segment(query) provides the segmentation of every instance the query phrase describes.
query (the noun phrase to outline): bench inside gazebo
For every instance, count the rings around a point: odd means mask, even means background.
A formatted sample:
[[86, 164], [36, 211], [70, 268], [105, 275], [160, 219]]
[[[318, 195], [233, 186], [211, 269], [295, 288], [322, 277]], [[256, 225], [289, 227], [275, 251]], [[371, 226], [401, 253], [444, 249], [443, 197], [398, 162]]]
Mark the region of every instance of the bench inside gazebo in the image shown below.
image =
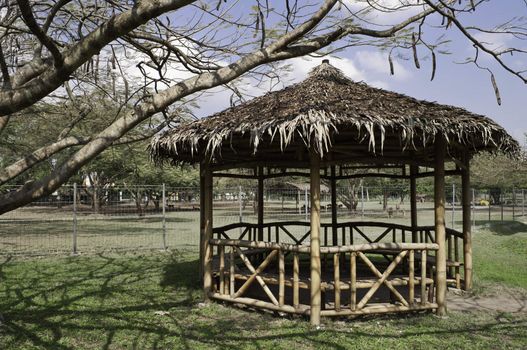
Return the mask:
[[[312, 325], [319, 325], [321, 316], [342, 316], [420, 310], [434, 310], [441, 315], [445, 314], [447, 285], [470, 290], [472, 282], [472, 260], [469, 161], [474, 154], [481, 151], [516, 153], [519, 145], [501, 127], [488, 118], [473, 114], [463, 109], [419, 100], [352, 81], [325, 60], [302, 82], [244, 103], [207, 118], [178, 126], [152, 141], [151, 152], [156, 161], [201, 164], [201, 269], [205, 298], [285, 313], [309, 315]], [[343, 179], [371, 176], [406, 179], [410, 189], [411, 225], [376, 222], [352, 221], [338, 222], [336, 182]], [[219, 227], [213, 227], [213, 181], [215, 177], [254, 179], [258, 184], [257, 223], [237, 223]], [[288, 221], [266, 222], [263, 191], [266, 179], [282, 178], [286, 181], [305, 176], [310, 180], [310, 221]], [[460, 232], [445, 227], [445, 176], [461, 176], [462, 188], [463, 228]], [[434, 226], [418, 225], [416, 191], [417, 178], [434, 177]], [[321, 223], [320, 193], [321, 179], [331, 184], [331, 222]], [[368, 167], [378, 169], [375, 173], [367, 172]]]

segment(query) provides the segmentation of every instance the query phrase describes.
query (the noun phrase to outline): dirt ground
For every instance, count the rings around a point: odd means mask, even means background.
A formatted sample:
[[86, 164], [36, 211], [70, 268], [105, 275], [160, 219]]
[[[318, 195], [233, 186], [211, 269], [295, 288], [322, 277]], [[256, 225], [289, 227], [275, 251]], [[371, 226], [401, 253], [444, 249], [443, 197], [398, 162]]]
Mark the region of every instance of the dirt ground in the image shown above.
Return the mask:
[[500, 286], [487, 290], [483, 293], [476, 295], [455, 289], [449, 289], [447, 299], [447, 309], [454, 311], [485, 311], [494, 312], [517, 313], [527, 313], [527, 296], [526, 292], [517, 288], [504, 287]]

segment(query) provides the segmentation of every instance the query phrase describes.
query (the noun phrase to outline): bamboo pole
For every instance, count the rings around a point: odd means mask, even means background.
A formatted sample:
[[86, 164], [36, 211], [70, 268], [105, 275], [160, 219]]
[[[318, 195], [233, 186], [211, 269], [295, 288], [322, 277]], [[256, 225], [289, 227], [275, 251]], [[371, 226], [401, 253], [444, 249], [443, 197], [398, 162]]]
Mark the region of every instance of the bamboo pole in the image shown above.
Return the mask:
[[331, 166], [331, 211], [332, 233], [332, 245], [334, 246], [338, 245], [338, 240], [337, 219], [337, 203], [336, 184], [336, 180], [335, 178], [336, 174], [336, 170], [335, 166]]
[[261, 165], [258, 169], [258, 194], [257, 192], [258, 208], [257, 217], [258, 223], [258, 234], [257, 238], [259, 241], [263, 241], [263, 236], [264, 208], [264, 195], [263, 197], [264, 189], [264, 169]]
[[281, 250], [279, 250], [279, 305], [282, 306], [284, 305], [285, 297], [285, 267], [284, 252]]
[[435, 219], [435, 242], [440, 247], [436, 252], [436, 303], [438, 304], [437, 315], [446, 315], [446, 293], [447, 289], [446, 278], [446, 256], [445, 237], [446, 233], [445, 226], [445, 168], [444, 164], [446, 147], [445, 140], [442, 136], [437, 136], [435, 142], [435, 160], [434, 183]]
[[414, 263], [414, 254], [415, 254], [414, 250], [410, 250], [409, 253], [409, 257], [408, 261], [409, 265], [409, 280], [408, 289], [409, 287], [408, 299], [409, 305], [412, 306], [414, 305], [415, 282]]
[[417, 221], [417, 202], [416, 181], [416, 177], [418, 174], [418, 167], [414, 165], [410, 165], [410, 194], [411, 216], [412, 238], [412, 243], [417, 243], [417, 234], [416, 229], [418, 224]]
[[310, 252], [310, 274], [311, 278], [310, 291], [310, 303], [311, 307], [310, 316], [310, 324], [317, 327], [320, 323], [321, 299], [321, 274], [320, 251], [320, 156], [313, 150], [311, 151], [310, 172], [311, 211], [310, 226], [311, 228], [310, 233], [311, 237]]
[[203, 212], [204, 217], [203, 238], [203, 288], [205, 301], [209, 301], [209, 296], [212, 291], [212, 257], [213, 251], [209, 241], [212, 237], [213, 221], [213, 176], [212, 172], [208, 166], [208, 164], [204, 164], [203, 169], [204, 193], [204, 205]]
[[219, 287], [219, 291], [220, 295], [225, 293], [225, 246], [220, 246], [219, 249], [220, 254], [220, 258], [219, 275], [220, 273], [219, 280], [220, 285]]
[[230, 249], [229, 264], [229, 280], [230, 284], [229, 293], [231, 297], [233, 297], [235, 293], [235, 263], [234, 265], [235, 256], [234, 251], [235, 253], [235, 247], [231, 245]]
[[451, 208], [452, 210], [452, 214], [451, 223], [452, 221], [451, 228], [454, 229], [455, 229], [455, 194], [456, 190], [455, 187], [455, 183], [453, 183], [452, 186], [452, 204]]
[[472, 230], [471, 221], [471, 211], [470, 188], [470, 166], [468, 157], [465, 157], [464, 166], [466, 166], [462, 170], [462, 187], [463, 215], [463, 241], [464, 263], [464, 278], [465, 282], [464, 286], [465, 290], [470, 290], [472, 287], [472, 247], [471, 228]]
[[299, 306], [299, 256], [297, 252], [294, 252], [293, 255], [293, 305], [296, 310]]
[[334, 267], [334, 292], [335, 306], [335, 310], [340, 311], [341, 307], [341, 298], [340, 277], [340, 253], [336, 253], [332, 256], [334, 257], [333, 261]]
[[357, 289], [356, 276], [356, 252], [351, 252], [350, 263], [350, 275], [351, 273], [350, 280], [350, 309], [354, 311], [356, 308]]
[[426, 286], [426, 281], [427, 261], [427, 251], [423, 249], [424, 250], [421, 250], [421, 298], [421, 305], [425, 305], [427, 300], [426, 293], [427, 295]]
[[204, 243], [203, 243], [205, 228], [205, 183], [204, 172], [205, 170], [203, 164], [200, 164], [200, 173], [199, 171], [200, 177], [200, 218], [199, 253], [199, 277], [201, 282], [203, 282], [204, 271], [203, 266], [204, 268]]

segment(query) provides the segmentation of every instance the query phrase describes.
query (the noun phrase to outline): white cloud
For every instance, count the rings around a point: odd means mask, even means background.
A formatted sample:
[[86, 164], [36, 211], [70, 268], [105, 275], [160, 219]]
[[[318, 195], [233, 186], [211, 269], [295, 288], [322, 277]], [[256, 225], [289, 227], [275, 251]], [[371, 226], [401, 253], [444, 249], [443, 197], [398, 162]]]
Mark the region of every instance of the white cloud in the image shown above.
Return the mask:
[[480, 32], [472, 36], [477, 40], [487, 47], [493, 50], [501, 50], [505, 49], [510, 46], [510, 45], [513, 40], [513, 36], [509, 34], [503, 33], [490, 33]]
[[[387, 76], [390, 75], [390, 68], [388, 58], [388, 54], [377, 51], [357, 51], [354, 56], [356, 61], [361, 68], [369, 73], [375, 73], [382, 74]], [[407, 80], [411, 77], [411, 73], [402, 65], [397, 61], [393, 58], [394, 74], [393, 78], [397, 80]]]
[[392, 25], [401, 21], [422, 11], [425, 7], [422, 1], [414, 0], [347, 0], [344, 3], [352, 12], [359, 15], [359, 17], [372, 23], [379, 25]]

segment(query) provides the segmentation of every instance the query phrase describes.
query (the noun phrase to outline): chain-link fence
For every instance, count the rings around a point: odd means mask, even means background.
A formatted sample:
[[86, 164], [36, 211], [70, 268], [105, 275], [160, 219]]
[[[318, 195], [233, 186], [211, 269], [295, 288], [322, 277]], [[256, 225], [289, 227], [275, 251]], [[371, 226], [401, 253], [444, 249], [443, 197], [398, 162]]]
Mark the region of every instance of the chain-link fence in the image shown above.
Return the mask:
[[[199, 188], [178, 188], [161, 185], [151, 186], [102, 187], [69, 185], [62, 187], [50, 196], [0, 216], [0, 255], [12, 254], [33, 255], [81, 253], [95, 253], [111, 250], [169, 249], [189, 249], [197, 251], [199, 246]], [[410, 224], [409, 188], [402, 186], [338, 186], [337, 191], [337, 205], [338, 221], [379, 221]], [[477, 226], [496, 220], [526, 219], [527, 189], [471, 189], [472, 202], [471, 206], [473, 225]], [[280, 188], [266, 186], [264, 190], [264, 221], [309, 221], [309, 184], [289, 184]], [[238, 186], [214, 189], [214, 227], [237, 222], [257, 222], [257, 196], [256, 186]], [[461, 199], [461, 188], [452, 184], [447, 186], [446, 194], [447, 204], [447, 226], [460, 230], [462, 224]], [[433, 225], [433, 194], [423, 191], [417, 195], [418, 225]], [[323, 222], [331, 222], [331, 202], [329, 189], [322, 185], [321, 202]]]

